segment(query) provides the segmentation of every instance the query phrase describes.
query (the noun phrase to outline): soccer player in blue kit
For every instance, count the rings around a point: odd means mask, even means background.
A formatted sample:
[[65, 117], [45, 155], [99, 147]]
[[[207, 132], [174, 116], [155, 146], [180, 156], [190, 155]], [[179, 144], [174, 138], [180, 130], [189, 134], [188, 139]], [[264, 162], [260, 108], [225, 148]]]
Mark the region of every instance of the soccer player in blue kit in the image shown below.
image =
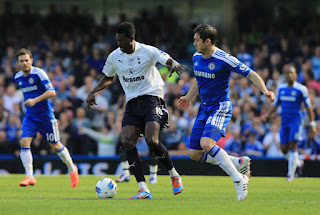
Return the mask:
[[286, 83], [279, 86], [277, 92], [276, 100], [273, 107], [269, 113], [274, 112], [278, 106], [281, 106], [281, 118], [280, 139], [281, 151], [285, 154], [288, 161], [288, 166], [287, 181], [292, 181], [294, 177], [299, 160], [298, 157], [297, 147], [298, 141], [300, 141], [302, 137], [303, 126], [301, 116], [301, 104], [304, 103], [309, 117], [310, 123], [310, 130], [314, 135], [316, 132], [316, 125], [314, 113], [311, 104], [310, 99], [308, 95], [308, 89], [303, 85], [297, 82], [296, 83], [297, 77], [295, 66], [287, 65], [285, 69], [285, 73]]
[[20, 157], [26, 173], [25, 179], [18, 184], [21, 186], [35, 185], [37, 183], [35, 178], [33, 176], [33, 160], [30, 148], [31, 143], [37, 132], [39, 132], [43, 137], [57, 153], [61, 160], [67, 165], [71, 179], [71, 186], [75, 187], [79, 184], [78, 169], [73, 163], [68, 150], [60, 141], [58, 126], [51, 106], [48, 99], [55, 96], [56, 93], [46, 73], [42, 69], [32, 66], [33, 60], [31, 51], [23, 48], [16, 53], [17, 63], [21, 70], [15, 75], [14, 79], [19, 86], [23, 94], [25, 101], [26, 112], [22, 123], [20, 144], [21, 148]]
[[[232, 115], [232, 106], [229, 96], [229, 84], [231, 72], [235, 72], [251, 80], [263, 93], [267, 97], [273, 102], [275, 98], [274, 93], [267, 90], [265, 84], [258, 74], [235, 58], [215, 46], [217, 38], [217, 30], [213, 27], [209, 25], [198, 25], [194, 31], [194, 45], [198, 51], [193, 56], [193, 67], [195, 78], [196, 78], [188, 92], [185, 96], [180, 97], [177, 105], [179, 109], [186, 110], [189, 106], [190, 100], [199, 93], [201, 99], [201, 103], [197, 117], [190, 135], [190, 148], [189, 152], [190, 158], [197, 161], [218, 164], [227, 174], [231, 176], [235, 184], [238, 200], [244, 200], [248, 194], [247, 187], [249, 180], [247, 175], [239, 173], [235, 165], [241, 159], [230, 156], [221, 148], [216, 143], [221, 137], [225, 135], [226, 129]], [[231, 161], [236, 159], [236, 162]]]

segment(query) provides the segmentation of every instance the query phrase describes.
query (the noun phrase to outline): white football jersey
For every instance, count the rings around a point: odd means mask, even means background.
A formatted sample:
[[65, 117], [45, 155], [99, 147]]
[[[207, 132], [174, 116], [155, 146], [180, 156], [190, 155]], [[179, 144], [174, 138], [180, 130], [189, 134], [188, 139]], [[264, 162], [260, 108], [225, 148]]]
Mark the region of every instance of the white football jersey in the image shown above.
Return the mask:
[[103, 68], [103, 73], [108, 77], [113, 77], [116, 73], [119, 77], [119, 79], [125, 93], [127, 102], [131, 99], [143, 95], [148, 95], [157, 96], [163, 99], [164, 95], [164, 91], [163, 89], [164, 83], [159, 72], [155, 66], [157, 62], [161, 63], [162, 65], [166, 65], [166, 61], [171, 57], [166, 53], [152, 46], [146, 45], [135, 41], [135, 51], [131, 54], [127, 54], [123, 52], [119, 48], [113, 51], [108, 57]]

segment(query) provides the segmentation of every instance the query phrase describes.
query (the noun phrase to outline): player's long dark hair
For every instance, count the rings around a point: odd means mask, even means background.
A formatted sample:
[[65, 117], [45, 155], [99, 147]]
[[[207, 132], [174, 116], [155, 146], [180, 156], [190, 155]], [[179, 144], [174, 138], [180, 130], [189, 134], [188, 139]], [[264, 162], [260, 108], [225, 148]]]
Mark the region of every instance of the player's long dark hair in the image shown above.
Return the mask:
[[121, 34], [125, 34], [126, 37], [134, 37], [136, 32], [135, 30], [135, 26], [132, 23], [128, 22], [123, 22], [119, 24], [116, 29], [116, 33]]
[[203, 43], [206, 39], [210, 39], [212, 44], [215, 45], [218, 37], [218, 33], [216, 29], [210, 25], [208, 24], [199, 24], [194, 30], [194, 34], [197, 33], [198, 33], [200, 37], [203, 41]]

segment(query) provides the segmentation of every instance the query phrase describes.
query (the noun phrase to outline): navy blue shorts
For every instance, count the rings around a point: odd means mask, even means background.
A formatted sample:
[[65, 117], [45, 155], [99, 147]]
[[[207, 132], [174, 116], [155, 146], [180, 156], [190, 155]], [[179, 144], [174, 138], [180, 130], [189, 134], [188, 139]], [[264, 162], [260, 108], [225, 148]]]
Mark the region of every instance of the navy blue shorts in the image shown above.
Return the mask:
[[165, 103], [163, 99], [156, 96], [147, 95], [143, 95], [136, 98], [131, 99], [127, 104], [122, 123], [122, 127], [129, 125], [132, 125], [140, 129], [141, 134], [143, 134], [145, 129], [145, 124], [151, 121], [155, 121], [159, 123], [161, 129], [168, 127], [168, 120], [169, 114]]

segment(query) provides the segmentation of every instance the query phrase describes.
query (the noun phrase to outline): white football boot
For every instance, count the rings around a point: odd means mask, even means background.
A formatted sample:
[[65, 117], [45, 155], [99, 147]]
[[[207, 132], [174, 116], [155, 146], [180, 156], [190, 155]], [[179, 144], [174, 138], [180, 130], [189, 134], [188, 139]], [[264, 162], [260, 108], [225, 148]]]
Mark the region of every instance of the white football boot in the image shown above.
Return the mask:
[[239, 166], [236, 166], [236, 168], [238, 171], [240, 173], [247, 176], [249, 178], [251, 175], [250, 167], [251, 163], [251, 159], [249, 157], [245, 156], [239, 158], [241, 162]]
[[244, 200], [246, 197], [248, 193], [248, 191], [247, 187], [249, 182], [249, 178], [245, 175], [243, 175], [243, 180], [234, 183], [236, 188], [237, 196], [237, 200], [240, 201]]

